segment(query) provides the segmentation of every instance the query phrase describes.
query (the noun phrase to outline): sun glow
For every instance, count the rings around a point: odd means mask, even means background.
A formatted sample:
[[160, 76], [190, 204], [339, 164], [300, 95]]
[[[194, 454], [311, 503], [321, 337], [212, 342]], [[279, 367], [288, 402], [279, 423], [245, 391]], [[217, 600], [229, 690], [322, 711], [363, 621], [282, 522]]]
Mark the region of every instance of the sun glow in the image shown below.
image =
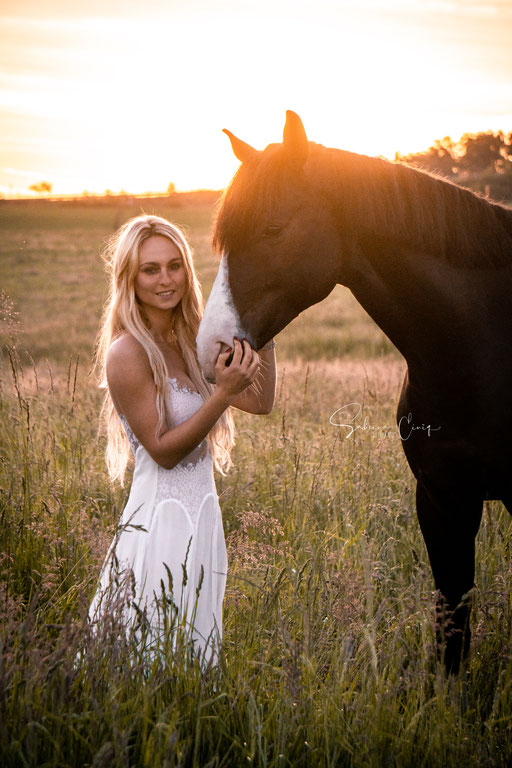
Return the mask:
[[0, 183], [6, 189], [22, 189], [44, 177], [53, 183], [55, 192], [165, 190], [171, 181], [180, 189], [224, 187], [238, 165], [221, 130], [225, 126], [258, 148], [280, 140], [286, 108], [300, 113], [310, 140], [359, 152], [393, 157], [395, 152], [419, 151], [448, 133], [457, 139], [464, 131], [507, 128], [512, 121], [512, 98], [505, 60], [497, 76], [491, 59], [476, 60], [472, 48], [440, 32], [434, 16], [449, 4], [437, 3], [429, 15], [417, 16], [426, 3], [389, 4], [385, 14], [376, 0], [356, 6], [349, 2], [313, 4], [283, 0], [273, 6], [223, 3], [213, 6], [194, 0], [153, 16], [123, 16], [122, 11], [111, 17], [29, 19], [14, 17], [0, 20], [4, 41], [0, 82]]

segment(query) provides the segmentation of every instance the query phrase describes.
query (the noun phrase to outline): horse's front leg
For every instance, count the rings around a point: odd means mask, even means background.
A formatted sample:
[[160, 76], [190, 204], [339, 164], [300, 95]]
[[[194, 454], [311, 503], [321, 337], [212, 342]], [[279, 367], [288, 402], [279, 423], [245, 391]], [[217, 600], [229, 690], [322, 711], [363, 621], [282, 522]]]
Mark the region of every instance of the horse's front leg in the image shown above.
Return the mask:
[[420, 478], [417, 485], [416, 501], [418, 518], [427, 549], [439, 598], [437, 602], [436, 629], [438, 652], [448, 672], [455, 674], [459, 671], [461, 661], [468, 656], [471, 636], [470, 625], [471, 600], [467, 595], [474, 585], [475, 565], [475, 540], [482, 518], [483, 500], [476, 492], [474, 496], [466, 493], [460, 498], [455, 498], [450, 494], [434, 488], [428, 481]]

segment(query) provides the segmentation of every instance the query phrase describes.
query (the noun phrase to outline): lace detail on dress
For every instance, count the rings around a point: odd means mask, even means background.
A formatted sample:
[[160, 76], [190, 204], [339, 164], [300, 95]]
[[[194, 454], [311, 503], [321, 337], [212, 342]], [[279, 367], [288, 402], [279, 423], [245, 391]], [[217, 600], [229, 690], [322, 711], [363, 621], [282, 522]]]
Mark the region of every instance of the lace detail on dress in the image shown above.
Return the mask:
[[[168, 377], [169, 389], [169, 407], [173, 419], [173, 423], [177, 425], [185, 421], [193, 415], [203, 403], [202, 395], [185, 385], [180, 384], [175, 377]], [[206, 456], [208, 452], [208, 445], [205, 439], [185, 457], [178, 466], [182, 466], [195, 465], [198, 461]]]
[[[188, 511], [194, 523], [204, 498], [209, 493], [216, 494], [213, 475], [213, 463], [206, 438], [183, 459], [180, 463], [170, 470], [158, 466], [157, 485], [155, 506], [166, 499], [177, 499]], [[193, 415], [201, 405], [203, 401], [201, 394], [182, 384], [174, 377], [169, 379], [169, 404], [174, 424], [180, 424]], [[130, 427], [124, 415], [119, 416], [124, 428], [134, 456], [140, 444]]]
[[179, 501], [189, 513], [192, 523], [195, 525], [203, 500], [208, 493], [216, 494], [213, 476], [213, 465], [210, 453], [195, 463], [186, 464], [182, 462], [172, 469], [168, 470], [158, 466], [157, 490], [155, 500], [156, 507], [160, 502], [170, 499]]
[[[188, 511], [194, 524], [204, 498], [208, 493], [216, 493], [213, 477], [213, 464], [211, 455], [208, 450], [208, 441], [204, 440], [192, 451], [173, 469], [167, 470], [159, 466], [155, 505], [166, 499], [178, 499]], [[201, 395], [187, 386], [180, 384], [175, 377], [169, 377], [169, 403], [174, 424], [180, 424], [190, 417], [196, 412], [203, 402]]]
[[134, 457], [140, 444], [130, 427], [126, 418], [123, 414], [119, 414], [119, 418], [123, 427], [130, 445]]
[[191, 388], [187, 385], [180, 383], [176, 377], [168, 377], [168, 381], [176, 391], [182, 391], [190, 393], [195, 395], [199, 395], [199, 393]]

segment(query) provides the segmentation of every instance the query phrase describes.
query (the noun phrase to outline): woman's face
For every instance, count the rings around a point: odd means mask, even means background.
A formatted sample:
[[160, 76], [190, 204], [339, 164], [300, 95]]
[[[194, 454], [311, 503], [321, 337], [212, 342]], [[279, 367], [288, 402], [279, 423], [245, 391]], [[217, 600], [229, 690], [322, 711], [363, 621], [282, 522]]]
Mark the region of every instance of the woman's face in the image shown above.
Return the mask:
[[139, 250], [139, 268], [134, 282], [135, 294], [144, 307], [165, 310], [174, 309], [180, 302], [185, 292], [187, 280], [182, 257], [179, 250], [167, 237], [160, 235], [155, 235], [146, 239], [142, 244]]

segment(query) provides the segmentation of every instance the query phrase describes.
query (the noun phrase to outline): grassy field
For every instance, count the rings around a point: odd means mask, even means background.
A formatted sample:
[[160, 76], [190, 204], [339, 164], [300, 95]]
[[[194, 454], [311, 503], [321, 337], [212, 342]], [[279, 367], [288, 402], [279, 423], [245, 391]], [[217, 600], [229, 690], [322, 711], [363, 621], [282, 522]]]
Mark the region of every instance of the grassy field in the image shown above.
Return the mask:
[[[511, 521], [501, 505], [488, 503], [478, 538], [473, 653], [464, 677], [447, 681], [434, 657], [433, 582], [414, 512], [414, 488], [394, 425], [394, 408], [405, 364], [346, 289], [338, 287], [323, 303], [305, 312], [278, 339], [279, 379], [277, 405], [269, 418], [236, 414], [238, 437], [231, 474], [217, 478], [228, 547], [229, 569], [224, 612], [224, 645], [218, 670], [205, 674], [187, 658], [187, 647], [147, 658], [134, 636], [125, 637], [114, 620], [95, 638], [85, 618], [103, 559], [127, 497], [127, 488], [113, 487], [107, 480], [97, 420], [101, 398], [88, 370], [105, 288], [100, 252], [105, 241], [125, 219], [141, 211], [128, 207], [26, 203], [0, 206], [2, 288], [7, 295], [2, 308], [0, 532], [1, 569], [0, 760], [1, 766], [60, 766], [306, 767], [505, 766], [512, 765], [512, 602]], [[206, 295], [217, 269], [209, 247], [210, 207], [172, 208], [167, 201], [156, 201], [145, 211], [163, 214], [187, 228]], [[347, 431], [330, 424], [331, 413], [348, 402], [362, 405], [358, 424], [369, 426], [346, 438]], [[16, 348], [10, 361], [6, 345]]]

